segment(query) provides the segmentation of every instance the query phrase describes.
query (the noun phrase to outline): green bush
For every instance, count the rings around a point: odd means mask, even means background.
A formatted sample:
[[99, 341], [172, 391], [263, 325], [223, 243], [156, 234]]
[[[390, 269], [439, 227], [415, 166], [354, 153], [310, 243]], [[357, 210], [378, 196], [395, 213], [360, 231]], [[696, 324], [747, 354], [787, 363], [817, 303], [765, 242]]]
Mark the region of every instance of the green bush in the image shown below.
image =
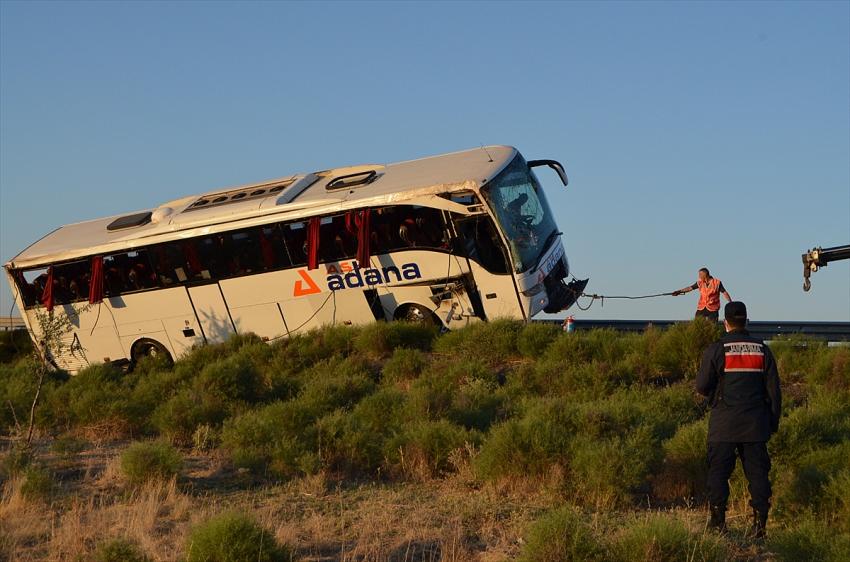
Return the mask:
[[504, 393], [486, 380], [478, 378], [469, 381], [457, 388], [451, 400], [451, 404], [446, 414], [449, 420], [464, 427], [481, 431], [487, 431], [491, 425], [505, 416], [505, 409], [506, 397]]
[[493, 426], [483, 443], [481, 449], [474, 462], [475, 471], [483, 480], [498, 480], [504, 477], [543, 476], [553, 464], [566, 464], [568, 460], [568, 451], [575, 434], [577, 412], [575, 405], [558, 400], [546, 399], [535, 399], [527, 402], [524, 407], [525, 411], [518, 416]]
[[482, 439], [476, 431], [471, 431], [445, 420], [436, 421], [421, 421], [410, 424], [405, 428], [404, 433], [390, 444], [391, 458], [402, 471], [409, 474], [432, 476], [437, 476], [450, 470], [449, 459], [452, 452], [468, 444], [474, 446], [478, 445]]
[[[517, 347], [517, 337], [523, 326], [521, 322], [506, 320], [497, 320], [490, 322], [475, 323], [459, 330], [446, 333], [435, 340], [434, 348], [436, 352], [453, 356], [469, 358], [478, 357], [486, 361], [490, 364], [497, 364], [519, 355]], [[485, 357], [482, 357], [482, 350], [486, 350]]]
[[[0, 363], [0, 434], [10, 434], [17, 430], [16, 423], [24, 430], [27, 426], [29, 413], [36, 390], [38, 365], [32, 356], [28, 356], [10, 363]], [[42, 428], [48, 428], [56, 425], [56, 412], [53, 397], [57, 390], [68, 377], [64, 372], [50, 372], [45, 376], [36, 413], [36, 426]]]
[[270, 473], [279, 476], [291, 476], [297, 474], [313, 472], [317, 467], [316, 451], [318, 447], [316, 421], [320, 414], [314, 406], [301, 400], [295, 400], [286, 402], [278, 402], [248, 411], [225, 422], [221, 436], [223, 448], [229, 452], [236, 466], [249, 469], [258, 474]]
[[34, 459], [32, 450], [22, 444], [16, 444], [7, 450], [0, 461], [0, 476], [6, 478], [10, 478], [21, 473], [32, 464]]
[[120, 469], [130, 485], [137, 486], [156, 479], [166, 479], [177, 475], [181, 469], [183, 462], [180, 453], [168, 443], [160, 441], [152, 442], [139, 442], [131, 444], [120, 456]]
[[610, 543], [610, 554], [612, 560], [623, 562], [678, 562], [683, 560], [713, 562], [725, 562], [728, 558], [729, 553], [725, 544], [720, 537], [706, 531], [698, 532], [689, 531], [683, 522], [670, 515], [658, 513], [634, 518], [620, 532], [615, 535]]
[[675, 324], [663, 332], [654, 351], [653, 361], [657, 364], [662, 372], [691, 380], [695, 378], [704, 350], [722, 335], [722, 331], [718, 323], [702, 318], [697, 318], [692, 321]]
[[225, 513], [216, 516], [194, 527], [190, 534], [186, 548], [188, 562], [247, 562], [282, 562], [292, 560], [293, 556], [287, 547], [278, 543], [273, 534], [262, 527], [251, 517], [237, 513]]
[[31, 339], [27, 330], [5, 330], [0, 332], [0, 363], [11, 363], [25, 358], [31, 354], [33, 350]]
[[369, 372], [368, 367], [365, 363], [354, 357], [343, 359], [333, 359], [321, 362], [305, 372], [303, 376], [305, 382], [298, 399], [309, 407], [314, 408], [317, 413], [326, 413], [338, 408], [350, 408], [364, 397], [373, 392], [376, 388], [373, 374]]
[[362, 327], [354, 338], [354, 346], [356, 350], [367, 355], [378, 358], [388, 357], [397, 348], [417, 349], [424, 351], [430, 350], [434, 340], [438, 333], [436, 328], [407, 322], [376, 322]]
[[822, 506], [822, 510], [835, 528], [846, 534], [850, 534], [850, 469], [845, 469], [831, 476], [824, 489], [824, 500]]
[[335, 326], [312, 330], [306, 333], [279, 340], [273, 347], [273, 362], [287, 369], [298, 371], [306, 368], [320, 361], [326, 361], [335, 358], [341, 358], [349, 356], [354, 351], [354, 340], [357, 334], [357, 330], [347, 326]]
[[21, 496], [28, 501], [45, 501], [50, 499], [56, 486], [53, 476], [46, 468], [32, 465], [24, 469], [21, 474], [23, 478], [20, 489]]
[[833, 392], [819, 389], [810, 394], [806, 404], [792, 409], [781, 419], [779, 430], [772, 440], [772, 446], [776, 459], [790, 462], [827, 445], [839, 444], [850, 439], [850, 392]]
[[105, 541], [99, 544], [94, 554], [94, 560], [97, 562], [147, 562], [149, 559], [136, 544], [128, 540], [119, 538], [113, 538]]
[[600, 541], [584, 522], [582, 513], [568, 505], [545, 513], [533, 523], [526, 534], [525, 542], [519, 561], [524, 562], [562, 562], [604, 560], [604, 552], [600, 546]]
[[627, 505], [635, 494], [644, 497], [648, 483], [648, 479], [659, 462], [661, 454], [657, 441], [653, 439], [651, 427], [642, 426], [620, 435], [594, 438], [586, 435], [577, 436], [572, 442], [569, 452], [571, 458], [569, 488], [578, 501], [589, 506]]
[[790, 477], [781, 487], [780, 495], [778, 503], [782, 508], [797, 511], [807, 510], [812, 508], [816, 509], [822, 504], [824, 491], [831, 478], [842, 471], [850, 471], [850, 441], [845, 441], [840, 444], [813, 451], [791, 461], [788, 472]]
[[350, 472], [375, 473], [382, 467], [389, 454], [390, 444], [395, 442], [403, 430], [403, 414], [405, 403], [405, 394], [394, 388], [383, 388], [363, 399], [349, 413], [339, 409], [321, 419], [317, 425], [319, 429], [323, 458], [330, 466]]
[[779, 560], [791, 562], [844, 562], [850, 558], [850, 534], [844, 533], [837, 533], [821, 520], [808, 516], [795, 521], [793, 526], [779, 529], [768, 529], [768, 545], [771, 551], [775, 552]]
[[64, 424], [70, 427], [84, 426], [100, 422], [109, 422], [126, 423], [125, 414], [130, 395], [130, 388], [125, 383], [121, 370], [110, 364], [96, 364], [82, 370], [57, 389], [50, 398], [48, 406]]
[[663, 443], [663, 461], [660, 472], [653, 479], [653, 491], [655, 496], [662, 501], [701, 499], [705, 495], [707, 475], [707, 417], [691, 423], [681, 426], [672, 437]]
[[561, 334], [561, 329], [554, 324], [537, 322], [532, 322], [525, 325], [518, 335], [517, 342], [517, 348], [521, 355], [527, 358], [536, 359], [542, 356], [555, 339]]
[[67, 436], [63, 437], [60, 437], [54, 440], [51, 445], [51, 451], [55, 453], [62, 461], [67, 462], [72, 460], [88, 446], [88, 442], [73, 436]]
[[425, 369], [429, 365], [427, 356], [420, 350], [401, 347], [394, 350], [391, 357], [385, 362], [382, 370], [383, 380], [390, 382], [398, 382], [416, 379]]

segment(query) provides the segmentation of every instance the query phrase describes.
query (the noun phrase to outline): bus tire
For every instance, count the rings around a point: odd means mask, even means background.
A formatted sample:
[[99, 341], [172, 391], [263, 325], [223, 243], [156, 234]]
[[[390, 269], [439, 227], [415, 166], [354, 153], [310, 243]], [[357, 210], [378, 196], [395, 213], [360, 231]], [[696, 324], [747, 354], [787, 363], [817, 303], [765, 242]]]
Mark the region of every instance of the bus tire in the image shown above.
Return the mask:
[[441, 324], [436, 315], [429, 309], [419, 304], [407, 304], [398, 307], [394, 315], [396, 320], [405, 321], [425, 326], [436, 326]]
[[131, 360], [128, 368], [128, 372], [132, 372], [136, 364], [141, 360], [147, 357], [164, 357], [168, 365], [173, 364], [173, 359], [170, 353], [164, 345], [157, 341], [149, 338], [141, 338], [134, 343], [131, 349]]

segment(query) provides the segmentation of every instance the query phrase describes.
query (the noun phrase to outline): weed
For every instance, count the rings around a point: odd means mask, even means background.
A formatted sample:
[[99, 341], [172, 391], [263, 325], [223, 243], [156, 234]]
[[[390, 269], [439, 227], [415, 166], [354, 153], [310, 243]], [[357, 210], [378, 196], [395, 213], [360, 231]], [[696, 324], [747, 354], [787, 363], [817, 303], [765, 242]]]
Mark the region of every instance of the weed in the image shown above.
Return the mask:
[[250, 560], [256, 562], [284, 562], [293, 559], [289, 549], [277, 542], [273, 534], [262, 527], [251, 517], [237, 513], [222, 513], [194, 527], [190, 534], [186, 549], [188, 562], [244, 562]]
[[183, 462], [180, 453], [171, 445], [162, 441], [138, 442], [131, 445], [121, 454], [120, 462], [121, 470], [130, 485], [137, 486], [156, 479], [166, 479], [177, 475], [182, 467]]

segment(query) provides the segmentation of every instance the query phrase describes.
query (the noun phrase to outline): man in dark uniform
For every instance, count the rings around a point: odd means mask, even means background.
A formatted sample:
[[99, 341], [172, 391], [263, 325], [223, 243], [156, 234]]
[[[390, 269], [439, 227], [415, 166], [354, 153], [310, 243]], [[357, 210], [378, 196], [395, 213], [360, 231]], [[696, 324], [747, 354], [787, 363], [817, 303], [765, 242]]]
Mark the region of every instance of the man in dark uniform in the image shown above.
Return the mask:
[[772, 353], [762, 340], [750, 336], [747, 330], [747, 311], [743, 302], [734, 301], [727, 304], [724, 309], [726, 333], [720, 340], [710, 345], [704, 353], [696, 380], [696, 389], [700, 394], [709, 397], [711, 410], [708, 433], [708, 490], [711, 515], [710, 526], [720, 531], [725, 531], [725, 514], [729, 493], [728, 481], [735, 467], [736, 457], [740, 457], [750, 493], [754, 519], [752, 531], [755, 538], [764, 539], [772, 488], [768, 477], [771, 464], [766, 445], [771, 435], [777, 431], [781, 412], [781, 397], [779, 377]]

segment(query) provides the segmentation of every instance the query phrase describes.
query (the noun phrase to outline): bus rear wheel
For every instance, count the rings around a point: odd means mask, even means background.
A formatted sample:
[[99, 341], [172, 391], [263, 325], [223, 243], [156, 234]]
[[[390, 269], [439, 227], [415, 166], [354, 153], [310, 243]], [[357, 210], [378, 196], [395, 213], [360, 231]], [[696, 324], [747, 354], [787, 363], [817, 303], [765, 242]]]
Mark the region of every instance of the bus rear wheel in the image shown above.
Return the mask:
[[434, 326], [439, 324], [439, 320], [433, 312], [426, 307], [416, 304], [409, 304], [399, 308], [395, 315], [396, 320], [405, 321], [425, 326]]
[[162, 360], [169, 365], [173, 364], [173, 360], [170, 353], [164, 345], [155, 340], [147, 338], [142, 338], [133, 344], [131, 351], [131, 362], [128, 370], [132, 371], [138, 362], [146, 358], [163, 358]]

